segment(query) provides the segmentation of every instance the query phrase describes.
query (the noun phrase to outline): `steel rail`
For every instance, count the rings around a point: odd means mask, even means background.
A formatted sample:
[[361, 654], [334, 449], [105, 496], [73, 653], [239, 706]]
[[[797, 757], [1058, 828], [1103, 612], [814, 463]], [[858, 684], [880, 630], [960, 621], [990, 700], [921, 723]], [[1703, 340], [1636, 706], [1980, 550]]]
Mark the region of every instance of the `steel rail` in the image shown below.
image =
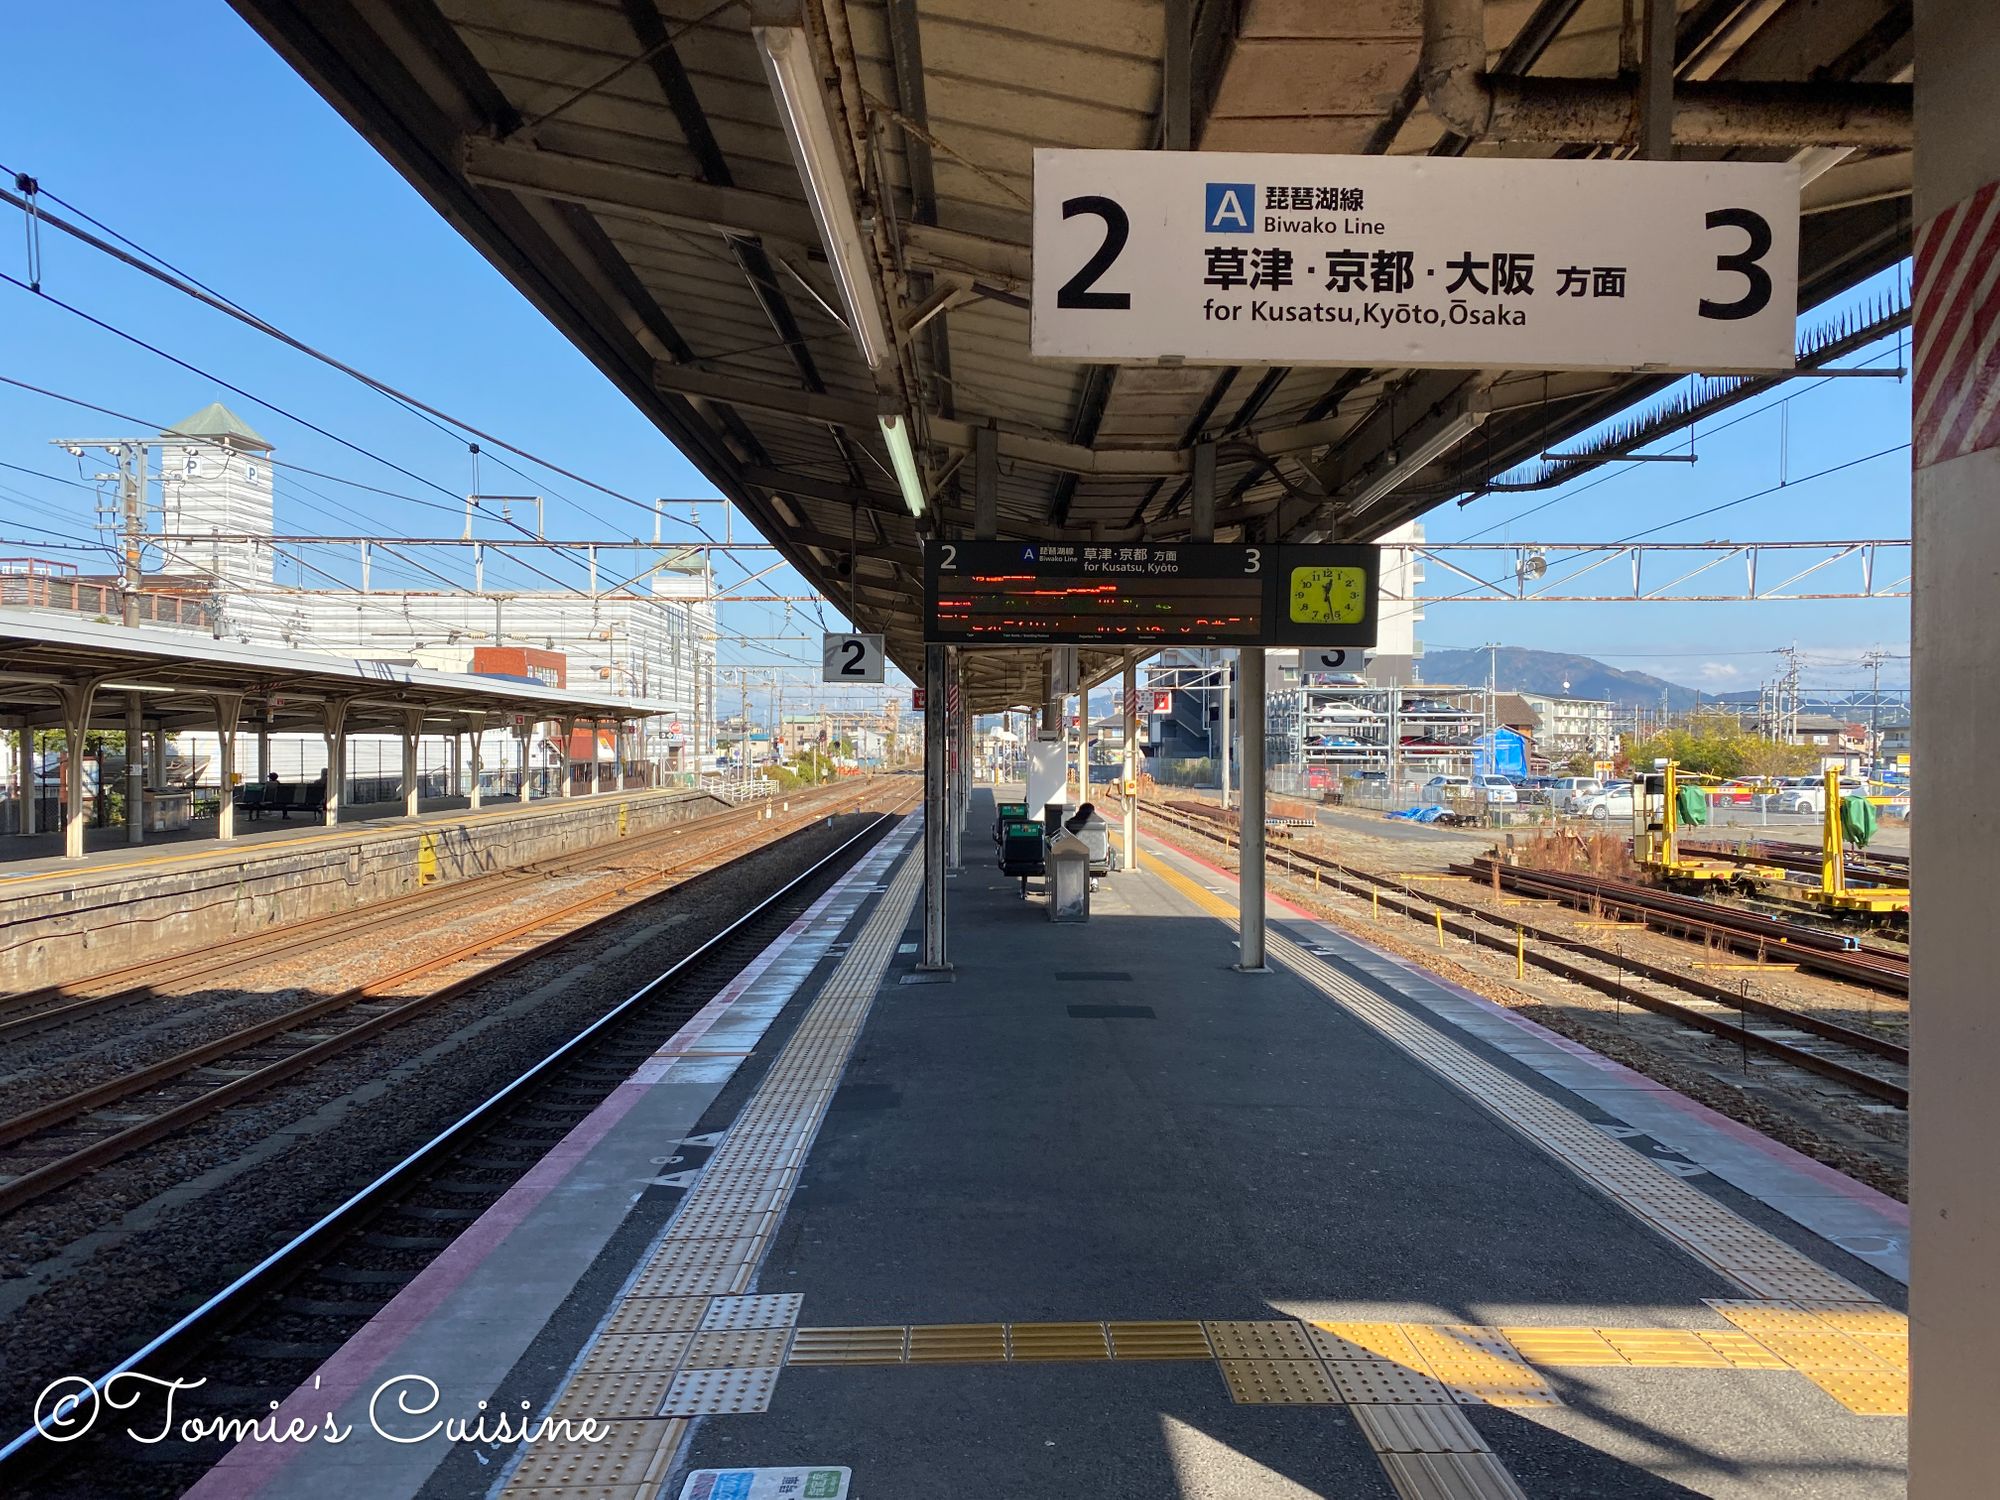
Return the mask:
[[[881, 812], [866, 826], [730, 922], [477, 1106], [104, 1373], [71, 1399], [75, 1403], [100, 1400], [109, 1383], [151, 1359], [169, 1360], [215, 1328], [232, 1324], [253, 1300], [325, 1258], [326, 1250], [357, 1223], [386, 1206], [395, 1196], [501, 1110], [677, 976], [710, 955], [876, 831], [900, 811]], [[46, 1434], [39, 1420], [0, 1448], [0, 1474]]]
[[[1774, 950], [1801, 967], [1907, 997], [1910, 967], [1906, 955], [1858, 944], [1849, 937], [1759, 914], [1737, 911], [1706, 901], [1605, 878], [1500, 865], [1498, 880], [1503, 888], [1631, 914], [1663, 928], [1678, 928], [1729, 944], [1736, 951], [1771, 957]], [[1492, 879], [1492, 861], [1484, 857], [1454, 869], [1480, 881]]]
[[581, 922], [562, 927], [567, 918], [618, 902], [638, 889], [679, 875], [666, 890], [718, 867], [740, 851], [770, 846], [827, 815], [824, 804], [804, 815], [778, 839], [752, 835], [694, 854], [683, 864], [645, 873], [608, 891], [600, 891], [355, 987], [313, 1002], [0, 1122], [0, 1145], [6, 1145], [75, 1121], [213, 1062], [339, 1012], [350, 1010], [411, 981], [475, 959], [519, 938], [556, 928], [552, 935], [407, 1000], [324, 1039], [0, 1183], [0, 1214], [5, 1214], [111, 1162], [430, 1011], [459, 994], [552, 951], [591, 926], [632, 909], [632, 903], [619, 904]]
[[[428, 890], [410, 892], [368, 905], [361, 912], [337, 911], [245, 935], [162, 960], [142, 962], [13, 994], [0, 1009], [0, 1043], [14, 1040], [154, 997], [162, 986], [197, 981], [217, 973], [230, 973], [246, 960], [291, 958], [320, 945], [310, 941], [330, 932], [337, 942], [438, 909], [492, 896], [506, 887], [532, 883], [602, 859], [613, 849], [625, 855], [740, 819], [742, 807], [724, 807], [714, 812], [624, 838]], [[68, 1004], [34, 1011], [33, 1005], [72, 996]]]
[[[1296, 878], [1299, 862], [1316, 873], [1316, 881], [1383, 906], [1413, 920], [1431, 922], [1481, 947], [1519, 956], [1556, 975], [1751, 1049], [1767, 1052], [1875, 1098], [1907, 1108], [1907, 1086], [1761, 1033], [1747, 1026], [1636, 987], [1547, 950], [1551, 943], [1593, 961], [1682, 991], [1707, 1003], [1755, 1015], [1906, 1066], [1908, 1053], [1902, 1044], [1749, 996], [1516, 919], [1493, 914], [1473, 905], [1295, 849], [1271, 850], [1266, 861]], [[1213, 837], [1203, 820], [1180, 814], [1181, 827]], [[1156, 806], [1150, 814], [1176, 820], [1175, 815]], [[1493, 923], [1510, 930], [1494, 931], [1477, 923]], [[1532, 936], [1540, 947], [1518, 941]]]

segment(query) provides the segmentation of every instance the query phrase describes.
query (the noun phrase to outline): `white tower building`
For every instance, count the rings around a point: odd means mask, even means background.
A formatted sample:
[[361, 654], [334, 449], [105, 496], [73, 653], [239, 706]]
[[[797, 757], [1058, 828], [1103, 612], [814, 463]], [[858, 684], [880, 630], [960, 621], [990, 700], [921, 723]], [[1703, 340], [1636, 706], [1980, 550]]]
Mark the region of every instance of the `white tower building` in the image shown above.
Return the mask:
[[273, 578], [271, 549], [256, 542], [199, 540], [205, 537], [271, 536], [274, 528], [273, 488], [269, 458], [273, 446], [225, 406], [214, 402], [160, 435], [164, 535], [172, 539], [163, 543], [159, 572], [219, 586], [268, 587]]

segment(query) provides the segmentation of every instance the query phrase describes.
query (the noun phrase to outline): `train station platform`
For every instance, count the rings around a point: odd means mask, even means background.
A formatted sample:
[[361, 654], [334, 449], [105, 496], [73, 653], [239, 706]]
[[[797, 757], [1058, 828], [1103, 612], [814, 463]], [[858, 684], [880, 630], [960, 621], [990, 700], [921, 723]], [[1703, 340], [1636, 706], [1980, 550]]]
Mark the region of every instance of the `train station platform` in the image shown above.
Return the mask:
[[406, 893], [428, 884], [470, 878], [723, 809], [724, 804], [706, 793], [682, 789], [638, 790], [532, 801], [488, 801], [481, 809], [441, 808], [412, 817], [388, 817], [326, 825], [273, 821], [240, 824], [236, 839], [110, 845], [73, 860], [59, 854], [0, 863], [0, 990], [29, 989], [119, 965], [122, 944], [133, 944], [132, 961], [168, 956], [213, 942]]
[[[1098, 889], [1088, 925], [1056, 926], [987, 857], [988, 795], [977, 792], [950, 908], [952, 973], [917, 971], [920, 865], [908, 823], [850, 873], [293, 1396], [280, 1413], [353, 1425], [345, 1443], [240, 1444], [190, 1493], [202, 1500], [329, 1495], [563, 1497], [1230, 1496], [1889, 1496], [1903, 1493], [1907, 1380], [1902, 1207], [1572, 1043], [1274, 903], [1268, 974], [1236, 972], [1230, 879], [1163, 841]], [[524, 1444], [409, 1437], [485, 1409], [603, 1425]]]

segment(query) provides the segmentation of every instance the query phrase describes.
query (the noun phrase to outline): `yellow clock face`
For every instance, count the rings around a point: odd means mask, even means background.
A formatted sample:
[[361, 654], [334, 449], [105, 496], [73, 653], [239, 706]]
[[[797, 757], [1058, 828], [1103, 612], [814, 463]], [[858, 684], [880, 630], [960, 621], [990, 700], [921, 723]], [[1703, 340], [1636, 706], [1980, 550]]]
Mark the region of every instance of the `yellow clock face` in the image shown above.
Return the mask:
[[1289, 620], [1296, 624], [1352, 624], [1361, 622], [1367, 615], [1366, 578], [1363, 568], [1344, 566], [1304, 566], [1291, 569], [1289, 592]]

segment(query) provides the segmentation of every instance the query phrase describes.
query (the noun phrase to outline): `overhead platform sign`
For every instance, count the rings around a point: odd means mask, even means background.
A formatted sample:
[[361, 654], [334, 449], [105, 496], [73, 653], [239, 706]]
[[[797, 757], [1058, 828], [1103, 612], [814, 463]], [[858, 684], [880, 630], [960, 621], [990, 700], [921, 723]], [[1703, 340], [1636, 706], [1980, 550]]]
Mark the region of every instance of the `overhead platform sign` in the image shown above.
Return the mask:
[[1374, 644], [1379, 604], [1379, 549], [1371, 545], [1103, 544], [943, 540], [925, 547], [927, 641], [976, 645], [1061, 644], [1118, 647], [1315, 645], [1360, 647]]
[[1037, 149], [1034, 154], [1032, 354], [1082, 361], [1692, 371], [1788, 370], [1794, 366], [1800, 175], [1792, 163], [1629, 162]]

